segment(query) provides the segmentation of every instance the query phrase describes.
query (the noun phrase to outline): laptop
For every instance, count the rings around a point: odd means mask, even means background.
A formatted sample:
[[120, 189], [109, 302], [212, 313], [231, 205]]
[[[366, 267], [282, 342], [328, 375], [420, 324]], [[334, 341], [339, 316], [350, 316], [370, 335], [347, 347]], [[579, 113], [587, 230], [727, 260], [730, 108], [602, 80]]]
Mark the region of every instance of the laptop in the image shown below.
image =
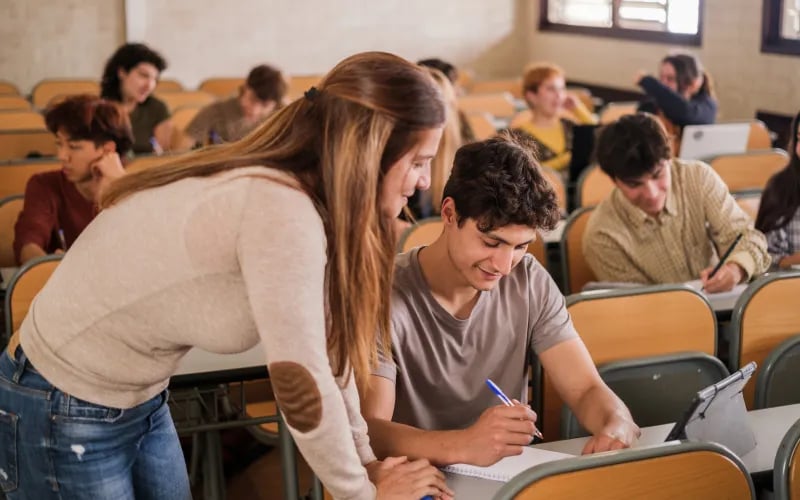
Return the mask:
[[724, 154], [738, 154], [746, 152], [751, 125], [749, 121], [739, 123], [726, 123], [706, 125], [687, 125], [683, 129], [679, 159], [700, 160]]
[[573, 130], [571, 157], [568, 172], [568, 183], [577, 183], [581, 173], [591, 164], [594, 145], [595, 135], [598, 125], [574, 125]]

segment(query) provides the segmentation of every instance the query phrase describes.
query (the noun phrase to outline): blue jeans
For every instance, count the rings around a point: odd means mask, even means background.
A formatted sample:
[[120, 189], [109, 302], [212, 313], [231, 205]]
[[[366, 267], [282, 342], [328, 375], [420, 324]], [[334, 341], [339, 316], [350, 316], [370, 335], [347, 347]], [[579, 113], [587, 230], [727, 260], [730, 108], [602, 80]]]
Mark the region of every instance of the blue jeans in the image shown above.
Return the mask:
[[123, 410], [101, 406], [77, 399], [57, 389], [41, 376], [18, 347], [13, 358], [5, 351], [0, 356], [0, 486], [9, 500], [89, 499], [138, 500], [191, 500], [188, 476], [177, 434], [166, 403], [168, 396], [165, 392], [133, 408]]

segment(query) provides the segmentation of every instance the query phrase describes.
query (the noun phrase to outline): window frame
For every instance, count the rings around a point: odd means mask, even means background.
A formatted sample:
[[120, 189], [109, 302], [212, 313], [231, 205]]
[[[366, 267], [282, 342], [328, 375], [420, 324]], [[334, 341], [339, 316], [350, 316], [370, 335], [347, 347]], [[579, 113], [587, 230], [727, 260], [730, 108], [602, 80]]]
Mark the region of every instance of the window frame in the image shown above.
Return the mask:
[[698, 27], [698, 32], [694, 34], [673, 33], [620, 27], [618, 19], [618, 10], [620, 6], [620, 0], [612, 0], [612, 27], [599, 27], [579, 26], [550, 22], [548, 18], [549, 0], [540, 0], [539, 32], [554, 32], [639, 41], [654, 43], [662, 43], [676, 45], [701, 46], [703, 38], [703, 29], [705, 14], [705, 0], [699, 0]]
[[781, 26], [783, 6], [783, 0], [763, 0], [762, 33], [761, 53], [767, 53], [789, 55], [800, 56], [800, 39], [792, 39], [784, 38], [781, 34]]

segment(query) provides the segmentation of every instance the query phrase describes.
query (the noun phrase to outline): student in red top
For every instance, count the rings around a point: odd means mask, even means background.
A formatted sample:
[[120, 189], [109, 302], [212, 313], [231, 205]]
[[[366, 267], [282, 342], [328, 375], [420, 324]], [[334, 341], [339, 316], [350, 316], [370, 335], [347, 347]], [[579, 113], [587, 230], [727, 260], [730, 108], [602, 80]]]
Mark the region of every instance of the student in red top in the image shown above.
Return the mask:
[[84, 95], [67, 98], [48, 111], [45, 118], [47, 127], [55, 136], [59, 160], [62, 164], [61, 170], [36, 174], [28, 181], [25, 192], [24, 206], [15, 226], [14, 250], [17, 261], [22, 264], [31, 259], [67, 249], [97, 214], [96, 201], [101, 178], [113, 179], [124, 175], [121, 158], [131, 149], [133, 138], [128, 117], [116, 104], [94, 96]]

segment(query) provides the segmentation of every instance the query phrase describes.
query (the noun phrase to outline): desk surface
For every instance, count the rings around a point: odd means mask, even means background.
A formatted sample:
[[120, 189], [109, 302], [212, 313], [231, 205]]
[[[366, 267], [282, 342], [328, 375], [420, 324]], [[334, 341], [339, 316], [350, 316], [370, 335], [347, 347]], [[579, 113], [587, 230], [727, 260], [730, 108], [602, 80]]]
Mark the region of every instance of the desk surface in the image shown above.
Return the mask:
[[[800, 404], [791, 405], [748, 412], [748, 416], [758, 444], [756, 448], [741, 458], [750, 473], [768, 472], [772, 470], [777, 449], [782, 439], [788, 430], [800, 417]], [[503, 486], [502, 482], [457, 475], [447, 473], [448, 485], [455, 491], [457, 500], [489, 500]], [[666, 424], [642, 429], [642, 435], [633, 448], [662, 444], [674, 424]], [[588, 438], [573, 439], [540, 444], [535, 447], [579, 456]]]

